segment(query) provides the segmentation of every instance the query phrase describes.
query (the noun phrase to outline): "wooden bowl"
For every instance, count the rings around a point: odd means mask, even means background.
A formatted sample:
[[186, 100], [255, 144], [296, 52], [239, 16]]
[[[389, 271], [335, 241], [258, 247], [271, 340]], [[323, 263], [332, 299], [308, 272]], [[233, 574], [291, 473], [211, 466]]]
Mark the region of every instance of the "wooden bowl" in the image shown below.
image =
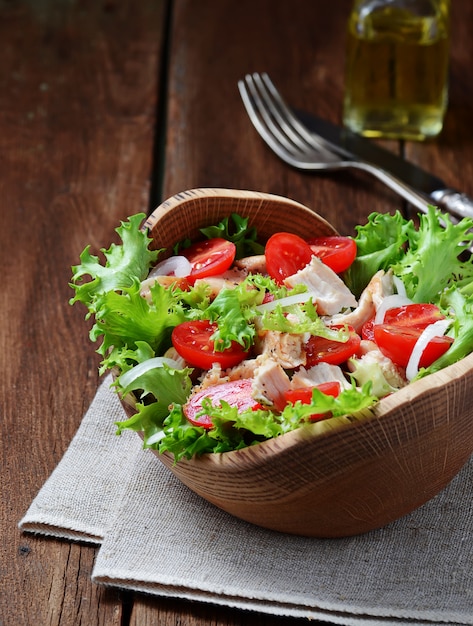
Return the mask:
[[[156, 455], [185, 485], [208, 501], [237, 517], [266, 528], [293, 534], [317, 537], [338, 537], [356, 535], [385, 525], [416, 509], [433, 497], [448, 484], [466, 462], [473, 451], [473, 354], [458, 363], [414, 383], [381, 400], [377, 405], [362, 415], [334, 418], [313, 424], [249, 448], [221, 454], [205, 454], [200, 457], [175, 463], [171, 454]], [[169, 247], [186, 236], [198, 238], [198, 228], [214, 223], [233, 212], [248, 216], [263, 240], [279, 230], [291, 231], [302, 236], [335, 234], [335, 230], [322, 218], [307, 208], [291, 200], [262, 193], [217, 189], [196, 189], [179, 194], [163, 203], [145, 223], [156, 247]], [[128, 414], [133, 409], [125, 404]]]

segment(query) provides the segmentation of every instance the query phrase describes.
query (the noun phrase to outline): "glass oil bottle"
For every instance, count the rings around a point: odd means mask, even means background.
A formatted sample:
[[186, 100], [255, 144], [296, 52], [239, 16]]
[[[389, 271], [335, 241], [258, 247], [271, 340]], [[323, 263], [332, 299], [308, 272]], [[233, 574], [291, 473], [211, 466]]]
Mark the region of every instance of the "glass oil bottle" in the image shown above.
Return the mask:
[[449, 24], [449, 0], [355, 0], [349, 20], [348, 31], [344, 108], [344, 123], [350, 130], [369, 137], [382, 137], [412, 140], [421, 140], [436, 136], [441, 131], [448, 98]]

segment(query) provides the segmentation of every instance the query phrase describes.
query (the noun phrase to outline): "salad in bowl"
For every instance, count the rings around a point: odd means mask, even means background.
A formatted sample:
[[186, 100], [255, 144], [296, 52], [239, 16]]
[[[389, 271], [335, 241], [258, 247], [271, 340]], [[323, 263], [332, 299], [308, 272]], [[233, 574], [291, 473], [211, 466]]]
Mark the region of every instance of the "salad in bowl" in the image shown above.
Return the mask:
[[[191, 228], [186, 194], [168, 200], [148, 221], [143, 214], [133, 215], [117, 229], [121, 242], [103, 251], [102, 261], [86, 247], [72, 273], [73, 303], [82, 302], [93, 319], [90, 339], [100, 342], [101, 371], [114, 371], [114, 385], [127, 410], [127, 418], [117, 424], [118, 432], [131, 428], [142, 435], [145, 447], [154, 450], [170, 468], [212, 457], [221, 459], [244, 450], [247, 455], [273, 441], [279, 450], [290, 433], [298, 443], [341, 434], [353, 426], [378, 419], [380, 408], [407, 393], [420, 382], [464, 359], [473, 350], [473, 264], [467, 252], [473, 237], [473, 220], [465, 218], [456, 224], [431, 205], [416, 225], [399, 214], [370, 214], [366, 224], [357, 227], [355, 237], [340, 236], [324, 219], [293, 201], [251, 192], [230, 192], [256, 201], [236, 203], [216, 202], [216, 211], [193, 211]], [[272, 201], [284, 203], [286, 214], [274, 220]], [[190, 484], [193, 489], [234, 514], [219, 499]], [[193, 189], [190, 198], [200, 200], [210, 192]], [[264, 522], [266, 526], [294, 532], [287, 526]], [[304, 214], [291, 221], [289, 209]], [[261, 214], [261, 199], [271, 208]], [[464, 454], [453, 471], [457, 471], [466, 458]], [[254, 521], [252, 514], [239, 516]]]

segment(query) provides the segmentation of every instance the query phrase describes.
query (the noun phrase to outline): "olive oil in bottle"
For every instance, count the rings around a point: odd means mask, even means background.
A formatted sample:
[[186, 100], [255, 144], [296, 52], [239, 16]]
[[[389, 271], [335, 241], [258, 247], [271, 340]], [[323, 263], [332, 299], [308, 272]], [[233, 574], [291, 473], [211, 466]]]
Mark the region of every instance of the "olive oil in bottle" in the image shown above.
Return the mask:
[[350, 130], [369, 137], [382, 137], [421, 140], [435, 136], [441, 131], [447, 104], [448, 84], [449, 28], [449, 0], [362, 0], [355, 2], [348, 24], [348, 32], [344, 110], [344, 123]]

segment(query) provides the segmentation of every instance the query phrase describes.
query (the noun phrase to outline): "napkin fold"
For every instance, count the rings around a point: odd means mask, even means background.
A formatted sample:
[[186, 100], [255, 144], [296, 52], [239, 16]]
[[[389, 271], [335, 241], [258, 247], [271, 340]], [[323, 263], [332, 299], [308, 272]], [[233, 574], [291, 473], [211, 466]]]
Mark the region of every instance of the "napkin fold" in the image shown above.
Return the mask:
[[107, 377], [101, 385], [65, 455], [35, 498], [18, 526], [25, 531], [100, 544], [92, 576], [96, 583], [131, 589], [161, 596], [178, 597], [284, 616], [311, 618], [334, 624], [361, 626], [399, 626], [408, 622], [421, 626], [445, 624], [456, 626], [473, 625], [473, 512], [471, 499], [473, 484], [473, 461], [469, 462], [444, 491], [420, 509], [382, 529], [353, 538], [321, 539], [298, 537], [266, 530], [238, 520], [203, 500], [178, 481], [150, 450], [143, 450], [140, 438], [130, 431], [116, 437], [114, 423], [124, 418], [124, 413]]

